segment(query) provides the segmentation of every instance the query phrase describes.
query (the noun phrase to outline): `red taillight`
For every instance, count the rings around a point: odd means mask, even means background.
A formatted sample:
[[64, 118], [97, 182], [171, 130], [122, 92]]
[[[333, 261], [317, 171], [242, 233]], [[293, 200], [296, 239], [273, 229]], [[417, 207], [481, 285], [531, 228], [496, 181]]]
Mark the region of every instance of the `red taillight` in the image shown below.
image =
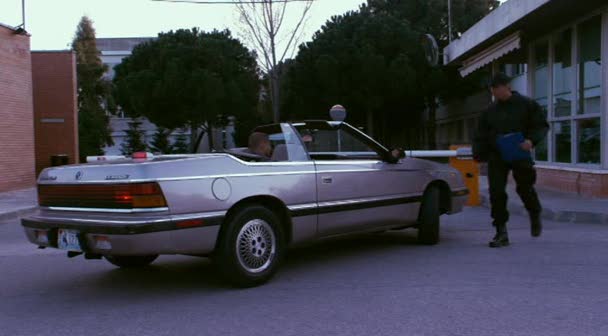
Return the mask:
[[67, 207], [126, 209], [147, 208], [160, 208], [168, 206], [158, 183], [140, 183], [138, 184], [87, 185], [38, 185], [39, 205], [44, 206]]

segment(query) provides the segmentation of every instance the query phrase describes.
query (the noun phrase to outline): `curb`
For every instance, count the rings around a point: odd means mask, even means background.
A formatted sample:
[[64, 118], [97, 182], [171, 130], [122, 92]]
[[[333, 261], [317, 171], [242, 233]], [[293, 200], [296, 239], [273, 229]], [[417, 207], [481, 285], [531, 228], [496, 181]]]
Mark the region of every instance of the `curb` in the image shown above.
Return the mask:
[[[557, 210], [546, 208], [544, 208], [542, 214], [543, 219], [552, 221], [568, 223], [603, 224], [608, 225], [608, 214], [604, 213], [585, 212], [581, 211]], [[514, 202], [508, 202], [507, 208], [511, 213], [524, 216], [528, 215], [527, 211], [522, 204]], [[490, 202], [487, 194], [482, 194], [481, 197], [483, 207], [490, 209]]]
[[17, 219], [21, 217], [26, 216], [36, 211], [38, 207], [39, 206], [29, 206], [12, 211], [1, 213], [0, 214], [0, 224], [2, 224], [2, 222], [14, 219]]

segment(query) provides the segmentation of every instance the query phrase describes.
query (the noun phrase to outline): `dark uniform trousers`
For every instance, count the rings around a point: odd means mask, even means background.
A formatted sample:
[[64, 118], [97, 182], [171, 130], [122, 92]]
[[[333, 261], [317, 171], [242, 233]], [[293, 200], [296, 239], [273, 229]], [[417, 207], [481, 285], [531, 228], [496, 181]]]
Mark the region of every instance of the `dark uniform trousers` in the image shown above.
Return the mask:
[[509, 217], [507, 206], [508, 196], [506, 192], [506, 188], [509, 172], [513, 171], [513, 177], [516, 183], [516, 190], [530, 215], [539, 215], [542, 210], [541, 205], [534, 187], [536, 180], [536, 172], [533, 162], [527, 160], [510, 163], [505, 162], [499, 158], [491, 158], [488, 162], [488, 176], [491, 206], [491, 213], [495, 226], [507, 224]]

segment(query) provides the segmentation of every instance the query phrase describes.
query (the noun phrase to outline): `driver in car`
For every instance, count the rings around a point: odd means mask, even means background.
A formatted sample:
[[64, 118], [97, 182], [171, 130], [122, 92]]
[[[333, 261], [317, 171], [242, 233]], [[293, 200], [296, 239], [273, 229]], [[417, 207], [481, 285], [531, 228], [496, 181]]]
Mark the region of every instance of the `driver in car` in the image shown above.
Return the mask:
[[250, 153], [260, 156], [263, 161], [270, 161], [272, 154], [272, 148], [271, 143], [267, 134], [260, 132], [255, 132], [250, 135], [248, 143], [248, 149]]

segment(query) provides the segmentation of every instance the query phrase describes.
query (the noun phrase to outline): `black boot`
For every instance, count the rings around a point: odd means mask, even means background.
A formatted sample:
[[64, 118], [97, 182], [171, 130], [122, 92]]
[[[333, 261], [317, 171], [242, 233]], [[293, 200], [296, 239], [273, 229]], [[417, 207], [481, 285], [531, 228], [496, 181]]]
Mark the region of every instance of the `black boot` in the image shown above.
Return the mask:
[[542, 231], [542, 224], [541, 217], [539, 213], [535, 214], [530, 214], [531, 233], [532, 237], [538, 237], [541, 235]]
[[509, 244], [509, 240], [508, 235], [505, 224], [495, 224], [496, 228], [496, 234], [493, 239], [489, 244], [489, 247], [494, 248], [498, 248], [506, 246], [510, 245]]

